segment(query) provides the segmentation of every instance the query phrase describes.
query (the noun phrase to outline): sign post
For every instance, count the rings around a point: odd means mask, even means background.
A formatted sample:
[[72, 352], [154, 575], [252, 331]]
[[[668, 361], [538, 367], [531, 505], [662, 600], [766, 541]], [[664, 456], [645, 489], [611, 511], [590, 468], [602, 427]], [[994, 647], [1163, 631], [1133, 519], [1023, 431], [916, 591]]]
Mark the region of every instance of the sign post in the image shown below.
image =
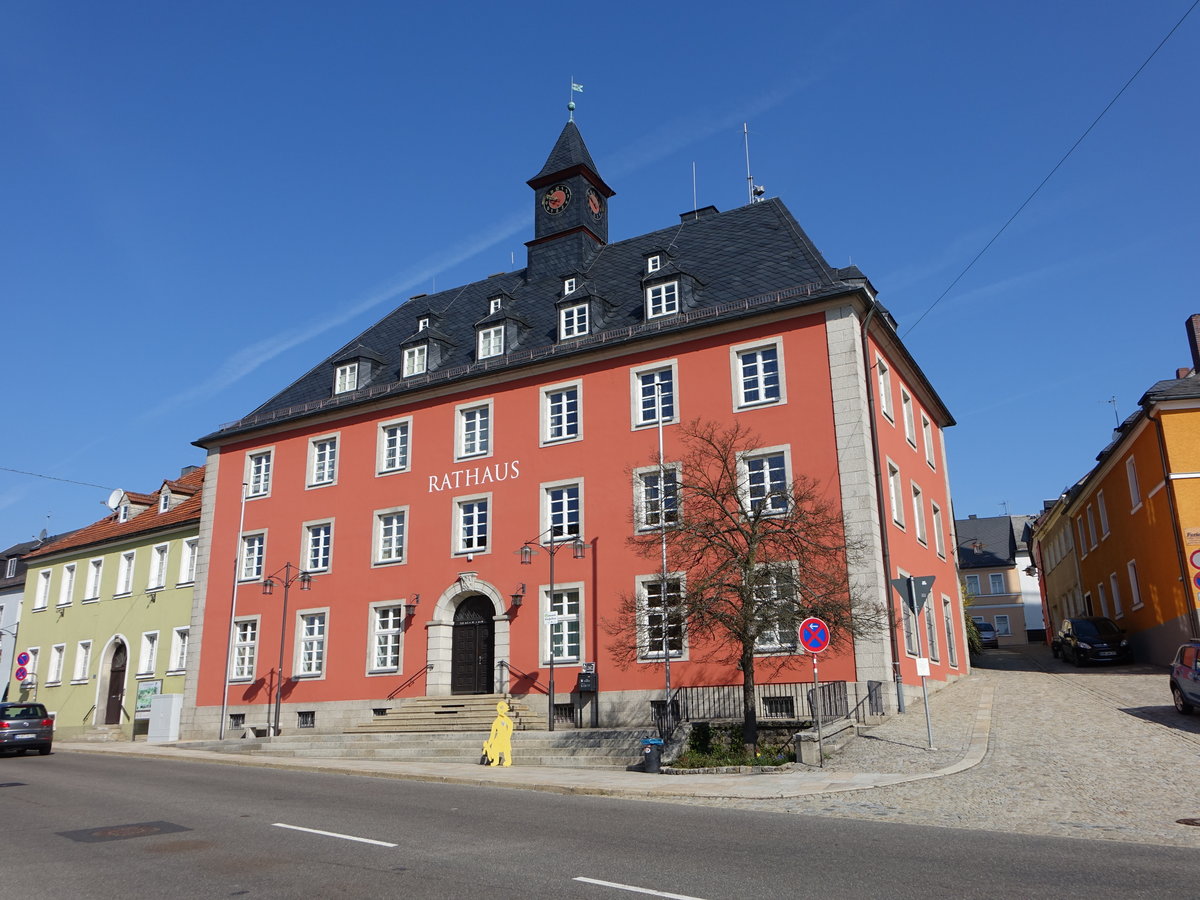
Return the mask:
[[[907, 576], [890, 580], [892, 584], [913, 616], [913, 626], [917, 642], [917, 669], [921, 679], [927, 729], [928, 749], [934, 749], [927, 691], [927, 677], [929, 673], [929, 659], [923, 655], [920, 622], [920, 614], [926, 605], [936, 576]], [[897, 689], [902, 697], [903, 688], [901, 683]], [[926, 611], [927, 622], [930, 613]]]
[[[808, 617], [800, 624], [799, 631], [801, 644], [812, 654], [814, 680], [813, 701], [810, 705], [816, 725], [818, 740], [818, 752], [821, 768], [824, 764], [823, 740], [821, 720], [821, 701], [817, 654], [828, 648], [830, 641], [830, 633], [827, 624], [819, 617]], [[799, 759], [799, 751], [797, 747], [797, 759]]]

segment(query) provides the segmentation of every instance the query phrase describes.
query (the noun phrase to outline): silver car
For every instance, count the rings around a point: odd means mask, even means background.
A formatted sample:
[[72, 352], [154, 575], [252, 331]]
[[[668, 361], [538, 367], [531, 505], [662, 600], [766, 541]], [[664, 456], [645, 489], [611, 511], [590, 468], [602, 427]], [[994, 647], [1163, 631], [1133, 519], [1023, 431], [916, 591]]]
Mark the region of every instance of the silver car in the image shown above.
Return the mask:
[[52, 746], [54, 719], [50, 717], [44, 705], [37, 703], [2, 703], [0, 707], [0, 751], [13, 750], [22, 755], [26, 750], [36, 748], [41, 756], [50, 754]]

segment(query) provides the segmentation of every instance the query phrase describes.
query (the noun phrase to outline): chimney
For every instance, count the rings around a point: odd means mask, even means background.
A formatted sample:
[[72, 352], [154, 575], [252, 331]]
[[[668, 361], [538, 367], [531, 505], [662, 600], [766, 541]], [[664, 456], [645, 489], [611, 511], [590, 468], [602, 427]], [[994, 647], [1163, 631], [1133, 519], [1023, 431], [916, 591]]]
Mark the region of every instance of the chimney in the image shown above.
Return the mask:
[[1186, 323], [1188, 334], [1189, 345], [1191, 350], [1192, 360], [1192, 370], [1195, 372], [1200, 371], [1200, 314], [1193, 314], [1188, 319]]

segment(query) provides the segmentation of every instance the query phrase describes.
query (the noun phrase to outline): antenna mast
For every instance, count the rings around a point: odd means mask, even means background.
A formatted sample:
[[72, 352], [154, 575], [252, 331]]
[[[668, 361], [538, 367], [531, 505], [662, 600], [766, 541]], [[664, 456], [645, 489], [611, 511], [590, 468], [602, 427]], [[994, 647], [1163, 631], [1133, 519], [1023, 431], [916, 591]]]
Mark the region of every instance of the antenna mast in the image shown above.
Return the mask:
[[748, 203], [760, 202], [766, 190], [760, 185], [755, 184], [751, 173], [748, 134], [748, 124], [743, 122], [743, 130], [746, 164], [748, 196]]

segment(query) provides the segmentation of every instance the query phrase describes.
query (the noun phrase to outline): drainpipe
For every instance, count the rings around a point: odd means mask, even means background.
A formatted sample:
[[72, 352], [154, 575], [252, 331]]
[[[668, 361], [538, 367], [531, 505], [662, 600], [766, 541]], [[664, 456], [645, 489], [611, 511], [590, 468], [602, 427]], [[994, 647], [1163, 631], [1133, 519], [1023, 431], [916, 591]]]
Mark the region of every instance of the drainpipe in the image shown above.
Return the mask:
[[884, 588], [893, 671], [893, 678], [896, 686], [898, 712], [902, 713], [906, 711], [901, 675], [899, 650], [896, 633], [896, 621], [890, 586], [892, 568], [887, 530], [888, 518], [886, 514], [876, 417], [875, 381], [872, 376], [868, 330], [870, 322], [878, 310], [878, 305], [874, 295], [868, 291], [871, 305], [861, 327], [861, 337], [868, 405], [868, 419], [872, 450], [872, 461], [876, 482], [876, 497], [882, 555], [885, 571]]
[[1162, 422], [1160, 416], [1149, 416], [1154, 421], [1161, 466], [1163, 472], [1170, 515], [1173, 525], [1172, 529], [1180, 568], [1180, 578], [1183, 594], [1183, 604], [1185, 615], [1192, 638], [1200, 638], [1200, 633], [1191, 593], [1192, 589], [1187, 560], [1187, 556], [1180, 533], [1181, 523], [1179, 518], [1174, 486], [1166, 453]]

